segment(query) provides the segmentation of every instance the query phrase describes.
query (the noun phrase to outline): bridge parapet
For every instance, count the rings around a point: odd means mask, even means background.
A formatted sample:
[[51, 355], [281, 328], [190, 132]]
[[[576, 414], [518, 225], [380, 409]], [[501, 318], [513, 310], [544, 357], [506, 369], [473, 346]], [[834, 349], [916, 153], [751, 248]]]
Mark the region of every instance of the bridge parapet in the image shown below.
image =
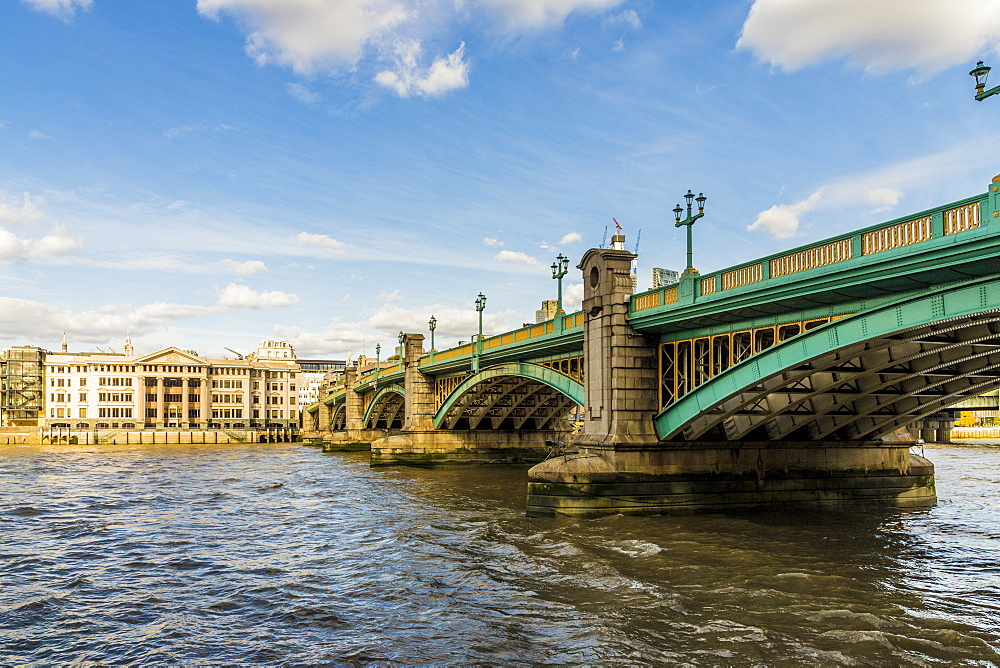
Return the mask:
[[[947, 254], [953, 264], [953, 281], [979, 274], [975, 265], [989, 261], [987, 244], [980, 243], [984, 236], [995, 236], [1000, 230], [1000, 184], [994, 182], [986, 193], [851, 232], [704, 275], [695, 274], [676, 285], [663, 287], [633, 295], [630, 306], [630, 320], [637, 329], [657, 328], [671, 321], [688, 320], [718, 311], [766, 303], [776, 303], [806, 294], [824, 293], [823, 301], [829, 303], [853, 301], [860, 295], [874, 296], [880, 291], [897, 293], [918, 281], [922, 272], [939, 269], [937, 259]], [[956, 245], [965, 247], [962, 254], [956, 253]]]

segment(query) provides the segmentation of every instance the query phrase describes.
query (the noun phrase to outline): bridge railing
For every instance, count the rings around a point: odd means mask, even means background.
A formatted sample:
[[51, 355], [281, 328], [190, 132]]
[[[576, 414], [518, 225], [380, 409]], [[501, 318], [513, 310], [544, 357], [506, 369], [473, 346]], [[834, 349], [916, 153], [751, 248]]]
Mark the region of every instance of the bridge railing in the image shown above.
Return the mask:
[[[857, 262], [872, 255], [979, 228], [987, 217], [987, 209], [994, 218], [999, 214], [989, 202], [996, 200], [994, 185], [989, 193], [973, 197], [834, 237], [767, 257], [713, 272], [696, 278], [694, 288], [695, 297], [714, 295], [741, 287], [759, 284], [762, 289], [768, 281], [841, 263]], [[632, 313], [654, 308], [667, 307], [678, 302], [678, 285], [674, 284], [633, 295], [631, 305]]]
[[[580, 330], [583, 326], [584, 315], [581, 310], [552, 319], [488, 337], [483, 338], [480, 350], [484, 353], [503, 347], [517, 345], [532, 341], [548, 335], [560, 334]], [[425, 365], [465, 356], [473, 355], [476, 351], [476, 343], [474, 342], [439, 351], [426, 354], [420, 360], [420, 365]], [[562, 329], [558, 327], [562, 319]]]

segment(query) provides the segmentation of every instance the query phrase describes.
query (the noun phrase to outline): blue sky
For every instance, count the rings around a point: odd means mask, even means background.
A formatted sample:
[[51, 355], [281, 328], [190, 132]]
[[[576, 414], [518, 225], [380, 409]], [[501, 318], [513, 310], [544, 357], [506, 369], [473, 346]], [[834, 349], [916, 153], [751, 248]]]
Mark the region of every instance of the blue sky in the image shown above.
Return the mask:
[[[541, 300], [556, 295], [548, 266], [561, 251], [575, 264], [586, 249], [599, 245], [613, 216], [623, 224], [631, 250], [640, 229], [639, 288], [648, 288], [652, 266], [684, 268], [684, 230], [674, 228], [672, 210], [689, 187], [708, 196], [706, 215], [695, 227], [695, 267], [708, 271], [979, 193], [1000, 170], [1000, 96], [976, 103], [969, 71], [979, 58], [1000, 68], [1000, 0], [784, 0], [665, 2], [622, 0], [11, 0], [0, 6], [0, 347], [31, 344], [58, 350], [64, 330], [74, 351], [120, 348], [127, 330], [140, 354], [173, 345], [220, 357], [226, 347], [250, 352], [262, 338], [287, 338], [302, 356], [338, 357], [394, 347], [397, 331], [425, 331], [429, 316], [436, 315], [438, 347], [469, 337], [476, 329], [475, 297], [482, 290], [488, 297], [484, 330], [495, 333], [531, 320]], [[583, 293], [575, 269], [564, 282], [569, 308]]]

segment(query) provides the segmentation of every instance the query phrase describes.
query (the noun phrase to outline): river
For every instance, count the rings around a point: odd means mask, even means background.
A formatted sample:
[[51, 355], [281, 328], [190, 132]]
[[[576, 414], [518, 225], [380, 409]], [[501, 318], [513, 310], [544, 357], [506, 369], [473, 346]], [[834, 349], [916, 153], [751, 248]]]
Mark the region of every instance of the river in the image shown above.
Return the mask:
[[821, 512], [792, 509], [682, 517], [524, 518], [525, 469], [369, 469], [366, 454], [328, 454], [297, 444], [201, 446], [0, 446], [0, 662], [469, 664], [904, 665], [999, 665], [1000, 654], [1000, 446], [928, 446], [926, 455], [936, 463], [939, 503], [933, 509], [914, 511]]

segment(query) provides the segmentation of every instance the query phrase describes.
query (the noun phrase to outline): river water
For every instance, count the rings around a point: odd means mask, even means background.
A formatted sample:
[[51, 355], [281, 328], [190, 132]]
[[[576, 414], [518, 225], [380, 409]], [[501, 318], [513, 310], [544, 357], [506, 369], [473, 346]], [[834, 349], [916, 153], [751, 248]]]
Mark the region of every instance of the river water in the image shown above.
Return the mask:
[[202, 446], [0, 446], [0, 662], [469, 664], [908, 665], [999, 665], [1000, 654], [1000, 447], [927, 447], [927, 456], [937, 464], [939, 504], [922, 511], [808, 512], [790, 508], [760, 513], [585, 520], [525, 518], [525, 469], [371, 470], [364, 454], [327, 454], [298, 444]]

